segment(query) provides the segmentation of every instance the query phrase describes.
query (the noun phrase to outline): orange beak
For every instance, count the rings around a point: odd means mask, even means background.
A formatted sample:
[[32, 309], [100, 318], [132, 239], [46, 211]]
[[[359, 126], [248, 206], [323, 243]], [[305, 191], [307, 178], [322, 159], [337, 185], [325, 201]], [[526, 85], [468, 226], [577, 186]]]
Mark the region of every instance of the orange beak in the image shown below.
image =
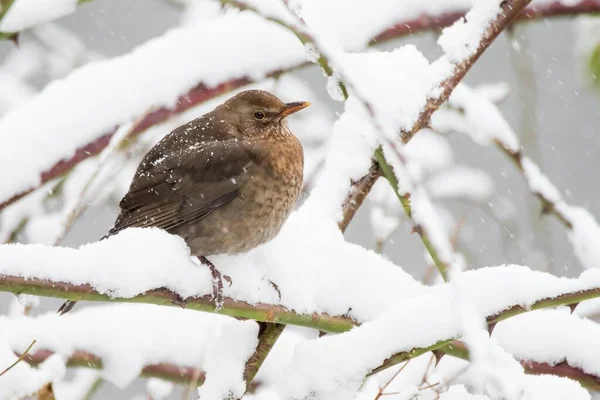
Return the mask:
[[279, 114], [282, 118], [286, 117], [303, 109], [311, 105], [311, 103], [309, 102], [301, 101], [299, 102], [294, 102], [286, 103], [285, 106], [284, 110], [279, 113]]

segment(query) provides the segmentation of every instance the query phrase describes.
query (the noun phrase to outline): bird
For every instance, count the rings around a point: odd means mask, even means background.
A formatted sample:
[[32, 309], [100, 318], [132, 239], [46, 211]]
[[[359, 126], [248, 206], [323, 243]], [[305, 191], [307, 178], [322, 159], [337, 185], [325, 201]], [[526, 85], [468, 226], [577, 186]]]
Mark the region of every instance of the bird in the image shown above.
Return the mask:
[[[119, 203], [120, 211], [112, 228], [103, 239], [131, 227], [157, 227], [183, 238], [193, 255], [211, 270], [213, 278], [213, 298], [219, 309], [222, 304], [222, 281], [220, 273], [207, 257], [219, 254], [236, 254], [245, 253], [273, 239], [278, 233], [296, 204], [302, 186], [304, 162], [303, 148], [299, 140], [289, 129], [286, 118], [310, 105], [308, 101], [283, 102], [273, 94], [262, 90], [245, 90], [230, 98], [211, 111], [173, 130], [148, 151], [137, 168], [128, 191]], [[62, 315], [71, 310], [76, 302], [68, 300], [57, 312]]]

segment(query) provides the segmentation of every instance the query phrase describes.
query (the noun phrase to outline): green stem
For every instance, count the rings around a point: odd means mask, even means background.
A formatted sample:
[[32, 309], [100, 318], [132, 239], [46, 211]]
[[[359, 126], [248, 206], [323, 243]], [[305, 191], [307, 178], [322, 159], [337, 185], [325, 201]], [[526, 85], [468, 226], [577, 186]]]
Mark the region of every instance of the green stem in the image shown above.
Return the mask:
[[[410, 202], [410, 194], [400, 195], [398, 181], [396, 176], [392, 168], [384, 157], [382, 149], [378, 148], [375, 152], [375, 158], [383, 175], [387, 180], [392, 188], [396, 196], [400, 202], [408, 218], [412, 220], [412, 210]], [[425, 228], [423, 226], [419, 226], [414, 229], [419, 235], [424, 246], [428, 252], [440, 274], [446, 283], [448, 280], [447, 272], [448, 266], [440, 258], [438, 253], [435, 247], [430, 240]]]
[[261, 322], [268, 322], [309, 327], [332, 333], [345, 332], [358, 324], [348, 317], [314, 313], [310, 314], [298, 314], [280, 305], [258, 304], [251, 304], [225, 297], [223, 307], [219, 312], [215, 311], [216, 307], [211, 295], [181, 299], [179, 295], [164, 288], [151, 290], [130, 298], [112, 298], [107, 294], [99, 293], [88, 285], [75, 285], [32, 278], [24, 278], [13, 276], [0, 275], [0, 291], [17, 294], [27, 294], [78, 301], [140, 303], [181, 307], [188, 309], [221, 314], [237, 318], [252, 319]]

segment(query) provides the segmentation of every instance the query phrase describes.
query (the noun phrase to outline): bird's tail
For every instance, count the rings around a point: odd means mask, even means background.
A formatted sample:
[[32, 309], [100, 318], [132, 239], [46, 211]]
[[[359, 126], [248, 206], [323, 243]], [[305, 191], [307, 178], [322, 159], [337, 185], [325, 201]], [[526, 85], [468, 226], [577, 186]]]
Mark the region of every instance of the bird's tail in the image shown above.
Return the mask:
[[[57, 313], [61, 316], [72, 310], [75, 305], [76, 305], [77, 301], [67, 300], [67, 301], [63, 303], [59, 309], [58, 308]], [[108, 234], [100, 238], [100, 241], [105, 239], [112, 235], [112, 230]]]

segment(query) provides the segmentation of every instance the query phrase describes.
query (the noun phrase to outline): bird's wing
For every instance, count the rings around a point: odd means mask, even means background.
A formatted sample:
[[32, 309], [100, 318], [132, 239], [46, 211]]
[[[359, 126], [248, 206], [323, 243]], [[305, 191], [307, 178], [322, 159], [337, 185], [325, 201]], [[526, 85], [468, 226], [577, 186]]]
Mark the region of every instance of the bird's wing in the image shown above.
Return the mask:
[[159, 151], [150, 152], [139, 166], [129, 191], [120, 203], [121, 212], [109, 234], [113, 234], [127, 227], [156, 227], [170, 231], [186, 224], [196, 223], [216, 209], [230, 202], [238, 196], [239, 191], [258, 164], [261, 157], [260, 152], [256, 147], [237, 140], [231, 140], [204, 142], [165, 154]]

